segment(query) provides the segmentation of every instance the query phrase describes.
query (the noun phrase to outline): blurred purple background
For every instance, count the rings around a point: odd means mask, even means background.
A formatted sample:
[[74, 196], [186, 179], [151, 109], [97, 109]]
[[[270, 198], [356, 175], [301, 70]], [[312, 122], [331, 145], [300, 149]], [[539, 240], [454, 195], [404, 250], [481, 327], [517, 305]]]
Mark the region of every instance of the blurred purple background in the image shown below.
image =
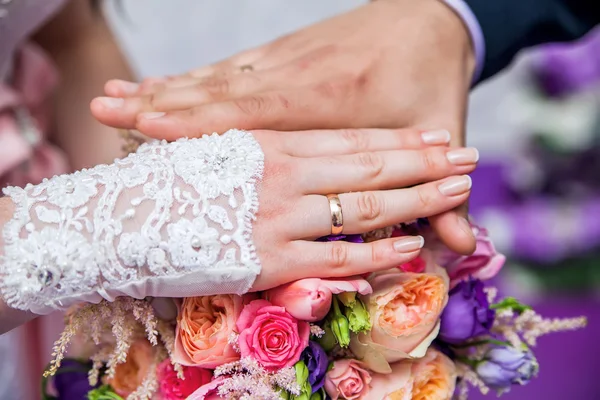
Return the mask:
[[[520, 140], [510, 156], [489, 160], [483, 159], [479, 169], [473, 173], [473, 193], [471, 199], [471, 211], [478, 221], [487, 227], [501, 250], [507, 255], [509, 262], [497, 281], [503, 293], [526, 300], [545, 316], [558, 317], [588, 316], [590, 326], [580, 331], [549, 335], [540, 339], [535, 351], [540, 364], [540, 376], [525, 387], [516, 387], [502, 398], [513, 400], [537, 398], [550, 399], [600, 399], [600, 382], [597, 378], [600, 362], [596, 349], [600, 328], [600, 183], [600, 30], [574, 44], [548, 46], [538, 50], [523, 67], [524, 96], [509, 96], [513, 103], [506, 105], [510, 119], [519, 121]], [[544, 117], [554, 121], [556, 125], [539, 123]], [[475, 393], [472, 398], [478, 399], [489, 398]], [[581, 124], [563, 124], [570, 119]], [[526, 115], [532, 108], [537, 110]]]

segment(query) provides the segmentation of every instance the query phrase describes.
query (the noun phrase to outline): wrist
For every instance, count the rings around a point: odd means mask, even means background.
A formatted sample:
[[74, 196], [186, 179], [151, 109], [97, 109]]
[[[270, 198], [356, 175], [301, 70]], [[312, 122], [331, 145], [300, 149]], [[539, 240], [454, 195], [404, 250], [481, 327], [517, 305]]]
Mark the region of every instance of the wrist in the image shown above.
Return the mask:
[[464, 0], [421, 0], [417, 3], [410, 0], [380, 0], [378, 1], [396, 5], [404, 14], [407, 9], [412, 9], [415, 14], [415, 18], [419, 19], [423, 29], [434, 35], [433, 45], [440, 51], [446, 53], [445, 57], [460, 58], [463, 62], [462, 69], [468, 82], [473, 82], [477, 80], [482, 69], [485, 56], [485, 44], [482, 32], [477, 19]]
[[467, 3], [463, 0], [439, 0], [444, 4], [460, 19], [470, 40], [470, 49], [469, 56], [472, 66], [472, 79], [473, 85], [480, 77], [483, 69], [485, 57], [485, 42], [482, 30], [478, 20]]
[[[465, 81], [470, 83], [474, 81], [482, 63], [478, 63], [475, 48], [475, 36], [483, 38], [483, 35], [472, 35], [469, 27], [457, 9], [452, 7], [449, 2], [457, 3], [464, 0], [422, 0], [419, 4], [421, 16], [425, 24], [424, 29], [430, 30], [435, 36], [434, 42], [437, 47], [437, 51], [444, 53], [444, 57], [448, 60], [454, 63], [455, 60], [461, 60], [460, 70], [464, 75]], [[471, 21], [476, 21], [474, 15]], [[400, 2], [404, 0], [390, 0]], [[478, 48], [485, 48], [478, 45]], [[464, 5], [468, 10], [468, 5]], [[476, 43], [480, 43], [478, 38]]]

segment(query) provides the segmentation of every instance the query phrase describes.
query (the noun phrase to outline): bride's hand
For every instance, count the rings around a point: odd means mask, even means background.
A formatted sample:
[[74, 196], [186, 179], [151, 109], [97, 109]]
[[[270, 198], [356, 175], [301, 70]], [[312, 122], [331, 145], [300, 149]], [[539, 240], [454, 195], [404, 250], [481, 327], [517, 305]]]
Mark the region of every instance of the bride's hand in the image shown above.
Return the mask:
[[314, 239], [332, 234], [332, 215], [327, 194], [339, 194], [343, 216], [343, 234], [359, 234], [447, 211], [467, 201], [472, 182], [466, 174], [474, 170], [478, 155], [474, 148], [447, 148], [448, 132], [433, 131], [369, 129], [355, 130], [291, 132], [255, 131], [252, 135], [238, 131], [174, 143], [158, 142], [143, 146], [137, 153], [115, 163], [52, 178], [37, 185], [5, 189], [7, 197], [0, 199], [0, 211], [6, 211], [0, 251], [0, 294], [11, 307], [43, 314], [81, 302], [95, 302], [120, 296], [143, 297], [182, 297], [261, 290], [306, 277], [345, 277], [386, 269], [409, 261], [418, 255], [423, 243], [422, 237], [398, 237], [368, 243], [318, 242]]
[[421, 237], [392, 238], [365, 244], [342, 242], [315, 242], [311, 240], [331, 234], [331, 217], [327, 194], [339, 194], [343, 212], [345, 234], [359, 234], [423, 217], [429, 217], [452, 209], [467, 201], [472, 182], [466, 174], [474, 170], [479, 155], [475, 149], [427, 145], [426, 143], [446, 144], [450, 135], [444, 131], [422, 132], [414, 130], [362, 129], [356, 130], [309, 131], [284, 133], [269, 131], [255, 131], [254, 135], [261, 144], [265, 153], [265, 174], [259, 194], [260, 205], [253, 236], [263, 268], [254, 285], [253, 290], [262, 290], [287, 282], [307, 277], [343, 277], [385, 269], [407, 262], [417, 256], [423, 244]]

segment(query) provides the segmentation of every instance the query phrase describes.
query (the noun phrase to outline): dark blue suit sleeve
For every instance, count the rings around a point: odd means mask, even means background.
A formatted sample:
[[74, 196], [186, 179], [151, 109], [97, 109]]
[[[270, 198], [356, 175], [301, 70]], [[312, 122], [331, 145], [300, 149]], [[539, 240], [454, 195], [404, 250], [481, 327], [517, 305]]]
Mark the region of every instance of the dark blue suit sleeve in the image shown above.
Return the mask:
[[480, 81], [487, 79], [506, 67], [521, 49], [545, 43], [570, 41], [582, 37], [600, 22], [600, 0], [465, 0], [477, 18], [482, 29], [486, 47], [485, 62]]

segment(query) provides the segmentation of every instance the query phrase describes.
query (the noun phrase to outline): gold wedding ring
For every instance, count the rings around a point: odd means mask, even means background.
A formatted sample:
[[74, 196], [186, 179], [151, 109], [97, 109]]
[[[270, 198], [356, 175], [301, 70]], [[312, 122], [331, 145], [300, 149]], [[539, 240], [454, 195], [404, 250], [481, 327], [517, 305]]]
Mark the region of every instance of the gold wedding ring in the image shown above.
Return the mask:
[[338, 195], [334, 194], [330, 194], [326, 196], [329, 202], [330, 209], [331, 215], [331, 235], [340, 235], [343, 230], [343, 216], [341, 203]]
[[240, 68], [241, 72], [250, 72], [254, 71], [254, 67], [252, 65], [248, 64], [244, 65], [243, 64]]

